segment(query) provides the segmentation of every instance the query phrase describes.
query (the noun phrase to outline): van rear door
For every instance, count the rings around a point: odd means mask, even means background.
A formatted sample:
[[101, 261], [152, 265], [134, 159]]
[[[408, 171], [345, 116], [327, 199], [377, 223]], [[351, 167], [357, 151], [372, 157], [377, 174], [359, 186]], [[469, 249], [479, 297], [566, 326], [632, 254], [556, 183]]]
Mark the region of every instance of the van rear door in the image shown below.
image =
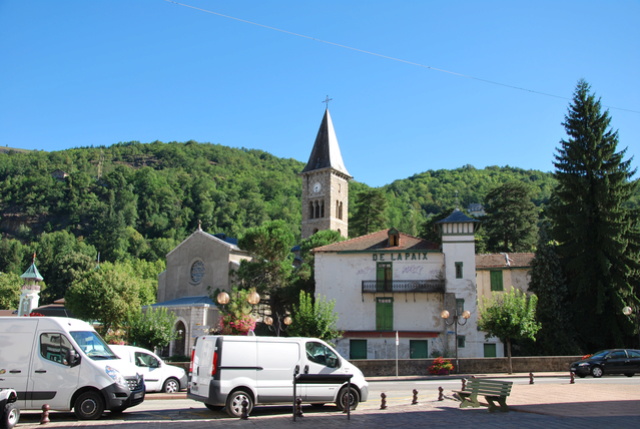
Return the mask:
[[24, 318], [3, 318], [0, 330], [0, 387], [9, 388], [16, 390], [18, 397], [18, 403], [20, 408], [26, 409], [28, 404], [27, 400], [28, 394], [28, 379], [31, 367], [33, 344], [38, 323], [38, 319]]

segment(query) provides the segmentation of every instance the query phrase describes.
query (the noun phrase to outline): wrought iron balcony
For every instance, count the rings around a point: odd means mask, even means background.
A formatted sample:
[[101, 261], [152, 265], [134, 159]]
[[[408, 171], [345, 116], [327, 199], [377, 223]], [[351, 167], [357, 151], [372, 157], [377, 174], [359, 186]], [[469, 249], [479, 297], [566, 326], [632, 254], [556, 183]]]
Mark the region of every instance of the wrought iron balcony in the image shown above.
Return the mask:
[[374, 281], [362, 281], [362, 293], [378, 293], [382, 292], [399, 293], [445, 293], [445, 280], [433, 279], [435, 280], [415, 280], [393, 281], [386, 280]]

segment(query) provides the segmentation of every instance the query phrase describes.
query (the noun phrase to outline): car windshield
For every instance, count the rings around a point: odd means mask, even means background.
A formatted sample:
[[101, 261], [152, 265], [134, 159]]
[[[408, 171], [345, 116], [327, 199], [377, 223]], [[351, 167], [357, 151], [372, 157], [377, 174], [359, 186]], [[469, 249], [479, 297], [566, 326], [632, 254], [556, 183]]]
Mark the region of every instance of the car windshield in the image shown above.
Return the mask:
[[101, 337], [96, 332], [90, 331], [72, 331], [71, 335], [77, 344], [87, 356], [94, 360], [106, 360], [117, 359], [116, 355], [111, 350]]
[[590, 357], [591, 359], [596, 358], [602, 358], [609, 354], [611, 352], [608, 350], [603, 350], [605, 351], [600, 351], [594, 354]]

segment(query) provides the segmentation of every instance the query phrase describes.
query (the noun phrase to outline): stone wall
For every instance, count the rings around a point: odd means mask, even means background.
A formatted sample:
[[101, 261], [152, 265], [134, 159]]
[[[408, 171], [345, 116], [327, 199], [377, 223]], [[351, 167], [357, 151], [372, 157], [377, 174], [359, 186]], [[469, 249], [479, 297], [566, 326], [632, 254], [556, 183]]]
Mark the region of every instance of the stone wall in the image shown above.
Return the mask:
[[[565, 372], [569, 375], [569, 367], [571, 363], [581, 359], [581, 356], [561, 356], [557, 357], [512, 357], [513, 371], [519, 373]], [[507, 358], [465, 358], [460, 360], [460, 370], [453, 373], [468, 374], [508, 373], [508, 367]], [[364, 373], [365, 377], [386, 376], [396, 376], [396, 360], [353, 360], [352, 363]], [[427, 368], [432, 364], [433, 359], [406, 359], [398, 361], [398, 376], [415, 376], [428, 375]], [[186, 363], [170, 363], [174, 365], [183, 367], [187, 372], [190, 364]], [[454, 364], [456, 359], [451, 359]]]
[[[569, 372], [569, 367], [571, 363], [581, 359], [581, 356], [568, 356], [548, 357], [512, 357], [513, 372], [519, 373], [554, 372]], [[453, 373], [470, 374], [501, 373], [508, 373], [508, 358], [459, 358], [459, 364], [460, 368]], [[381, 376], [396, 376], [396, 360], [353, 360], [352, 363], [359, 367], [366, 377]], [[398, 361], [398, 376], [409, 376], [428, 375], [427, 368], [432, 364], [433, 359], [408, 359]], [[455, 364], [455, 358], [450, 360]]]

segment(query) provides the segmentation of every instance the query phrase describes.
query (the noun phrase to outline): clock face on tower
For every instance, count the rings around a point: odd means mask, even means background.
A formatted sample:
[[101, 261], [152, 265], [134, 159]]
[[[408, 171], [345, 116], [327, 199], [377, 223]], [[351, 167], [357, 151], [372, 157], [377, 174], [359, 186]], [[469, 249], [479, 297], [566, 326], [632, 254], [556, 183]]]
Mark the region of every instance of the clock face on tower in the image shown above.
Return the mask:
[[318, 193], [321, 191], [322, 187], [321, 183], [319, 182], [315, 182], [313, 186], [313, 192]]

